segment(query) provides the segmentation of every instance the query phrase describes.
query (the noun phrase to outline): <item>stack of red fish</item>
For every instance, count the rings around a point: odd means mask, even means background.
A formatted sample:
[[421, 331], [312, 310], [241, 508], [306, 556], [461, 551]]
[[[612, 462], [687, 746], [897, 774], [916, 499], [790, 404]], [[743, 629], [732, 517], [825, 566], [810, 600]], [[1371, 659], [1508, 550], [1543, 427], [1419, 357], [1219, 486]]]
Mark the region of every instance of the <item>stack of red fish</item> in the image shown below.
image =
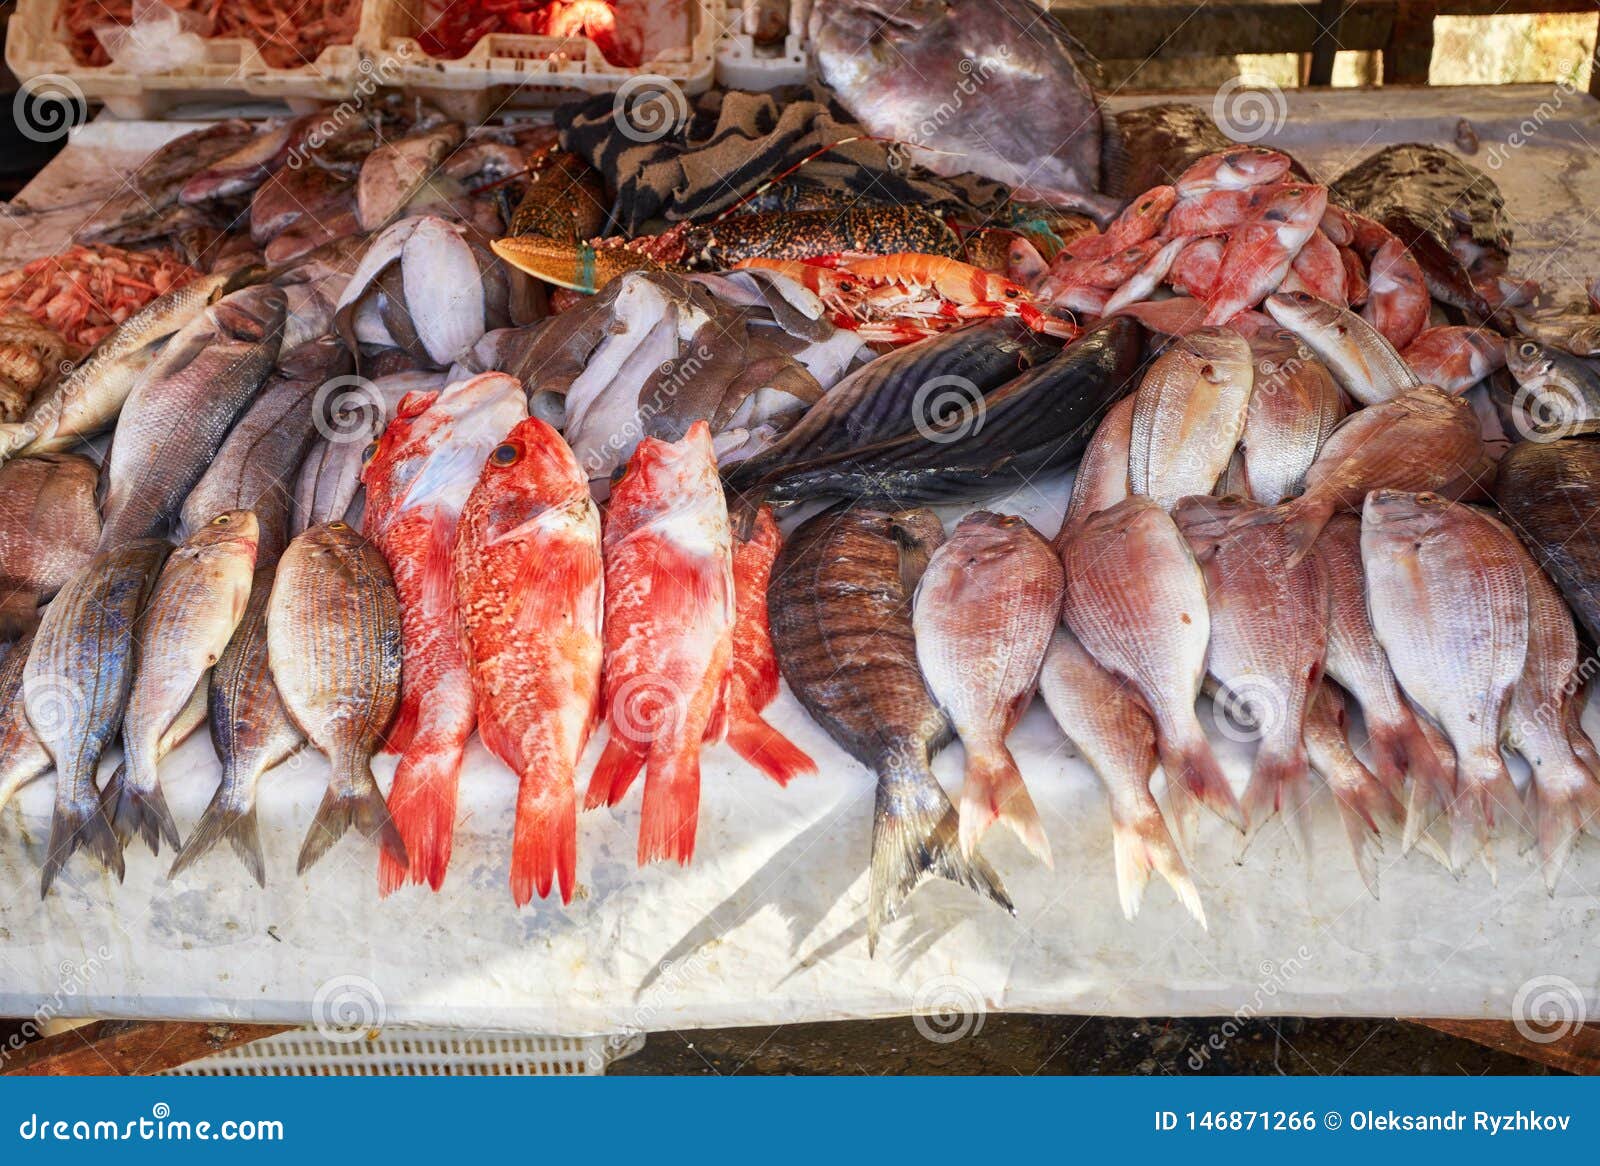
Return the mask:
[[[1173, 185], [1156, 187], [1133, 201], [1103, 234], [1082, 236], [1068, 243], [1034, 292], [1038, 301], [1093, 317], [1127, 312], [1157, 330], [1178, 333], [1203, 325], [1265, 323], [1252, 312], [1271, 293], [1301, 291], [1342, 306], [1355, 308], [1399, 350], [1410, 344], [1427, 324], [1431, 300], [1420, 268], [1399, 238], [1373, 220], [1329, 204], [1327, 187], [1294, 180], [1288, 155], [1258, 147], [1213, 154], [1192, 165]], [[1164, 285], [1177, 294], [1175, 299], [1150, 299]]]

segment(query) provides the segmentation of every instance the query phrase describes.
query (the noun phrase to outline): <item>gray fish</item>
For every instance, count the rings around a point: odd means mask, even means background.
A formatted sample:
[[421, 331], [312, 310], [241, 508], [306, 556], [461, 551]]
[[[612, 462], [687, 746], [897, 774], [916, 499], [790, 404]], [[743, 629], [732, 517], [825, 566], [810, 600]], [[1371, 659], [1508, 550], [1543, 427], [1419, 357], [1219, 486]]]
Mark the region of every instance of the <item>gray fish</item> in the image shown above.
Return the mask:
[[349, 373], [353, 366], [349, 352], [336, 340], [328, 336], [285, 353], [263, 390], [225, 440], [215, 459], [185, 500], [181, 514], [184, 531], [193, 533], [223, 511], [239, 509], [254, 511], [259, 528], [257, 562], [262, 565], [275, 563], [291, 536], [295, 484], [300, 466], [317, 435], [315, 408], [329, 381]]
[[230, 279], [227, 275], [205, 276], [159, 297], [129, 318], [63, 379], [32, 401], [22, 421], [0, 426], [0, 460], [21, 454], [65, 450], [102, 431], [115, 420], [130, 392], [157, 359], [156, 345], [186, 327], [222, 295]]
[[1513, 424], [1527, 436], [1550, 438], [1600, 429], [1600, 364], [1528, 338], [1507, 340], [1506, 364], [1520, 387], [1513, 403]]
[[1600, 541], [1594, 537], [1594, 517], [1600, 510], [1600, 441], [1592, 437], [1574, 437], [1550, 441], [1527, 441], [1516, 443], [1501, 461], [1495, 485], [1495, 500], [1513, 529], [1558, 586], [1584, 628], [1591, 643], [1600, 643]]
[[106, 869], [122, 877], [123, 856], [96, 784], [98, 762], [120, 727], [135, 670], [135, 623], [170, 548], [163, 540], [140, 540], [97, 555], [83, 574], [61, 590], [44, 614], [23, 672], [23, 697], [27, 717], [57, 769], [56, 802], [47, 857], [40, 880], [43, 897], [70, 856], [81, 847], [90, 849]]
[[371, 233], [387, 225], [438, 168], [448, 154], [462, 141], [464, 131], [460, 122], [448, 121], [380, 145], [369, 154], [361, 168], [357, 184], [357, 214], [362, 231]]
[[48, 773], [52, 766], [51, 757], [28, 722], [22, 693], [23, 671], [34, 637], [30, 631], [10, 647], [0, 659], [0, 808], [4, 807], [18, 790]]
[[249, 122], [230, 118], [175, 138], [146, 158], [112, 198], [105, 201], [74, 233], [75, 242], [124, 242], [147, 233], [145, 225], [183, 208], [178, 207], [179, 193], [192, 176], [242, 148], [256, 136], [256, 129]]
[[200, 314], [171, 341], [149, 373], [129, 395], [106, 463], [102, 549], [162, 532], [213, 459], [238, 416], [251, 401], [277, 359], [284, 321], [285, 293], [272, 286], [255, 286], [233, 293]]
[[1114, 213], [1120, 204], [1098, 196], [1102, 129], [1099, 105], [1075, 58], [1088, 56], [1051, 14], [1021, 0], [906, 0], [886, 5], [865, 0], [816, 0], [809, 15], [810, 71], [870, 133], [880, 138], [914, 143], [913, 160], [939, 174], [978, 174], [1014, 188], [1018, 197], [1091, 210], [1098, 214]]
[[321, 436], [306, 453], [294, 485], [294, 534], [298, 534], [313, 526], [337, 520], [355, 521], [352, 511], [361, 486], [361, 473], [367, 448], [383, 432], [407, 392], [437, 392], [445, 386], [444, 375], [429, 371], [399, 373], [339, 384], [318, 403], [314, 423]]
[[1519, 332], [1543, 344], [1555, 347], [1579, 357], [1600, 357], [1600, 316], [1591, 304], [1581, 304], [1558, 310], [1538, 312], [1511, 311], [1511, 316]]
[[958, 816], [930, 767], [931, 757], [952, 740], [952, 725], [927, 691], [918, 667], [911, 596], [943, 534], [937, 517], [926, 508], [899, 512], [833, 508], [804, 523], [789, 539], [775, 564], [768, 595], [772, 637], [782, 675], [802, 704], [840, 746], [878, 775], [872, 844], [868, 945], [873, 952], [883, 923], [896, 917], [905, 900], [926, 877], [942, 877], [968, 887], [1014, 910], [997, 876], [981, 856], [964, 857], [958, 841]]
[[314, 746], [328, 757], [331, 767], [329, 784], [301, 850], [297, 866], [300, 874], [316, 862], [352, 825], [381, 845], [403, 869], [408, 866], [406, 850], [370, 767], [398, 703], [401, 665], [400, 607], [390, 572], [376, 548], [342, 521], [312, 527], [292, 541], [279, 563], [267, 614], [268, 663], [285, 708]]
[[45, 454], [12, 460], [0, 466], [0, 640], [37, 625], [37, 606], [86, 568], [99, 538], [100, 519], [94, 500], [99, 472], [92, 462], [74, 454]]
[[1264, 300], [1264, 308], [1273, 319], [1300, 339], [1322, 361], [1348, 395], [1364, 405], [1374, 405], [1396, 397], [1422, 383], [1391, 343], [1357, 313], [1304, 292], [1275, 293]]
[[260, 886], [265, 886], [265, 873], [255, 809], [256, 786], [260, 777], [300, 749], [306, 740], [285, 709], [268, 666], [267, 614], [275, 570], [267, 565], [256, 571], [246, 612], [213, 670], [210, 688], [210, 729], [212, 741], [223, 768], [220, 784], [201, 819], [173, 863], [168, 877], [173, 878], [226, 838]]
[[114, 827], [123, 845], [137, 832], [156, 855], [163, 837], [176, 849], [182, 844], [161, 790], [157, 772], [163, 741], [226, 646], [244, 610], [255, 563], [257, 525], [250, 511], [229, 511], [215, 517], [170, 554], [139, 620], [138, 661], [123, 724], [124, 765], [105, 789]]

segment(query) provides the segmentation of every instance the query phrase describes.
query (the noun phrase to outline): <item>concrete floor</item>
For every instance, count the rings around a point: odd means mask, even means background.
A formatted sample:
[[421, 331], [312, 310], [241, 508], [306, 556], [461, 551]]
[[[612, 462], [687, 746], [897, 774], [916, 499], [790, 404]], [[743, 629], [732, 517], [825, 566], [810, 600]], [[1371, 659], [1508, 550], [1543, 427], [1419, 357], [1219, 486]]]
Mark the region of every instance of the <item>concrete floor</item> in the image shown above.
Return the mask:
[[[1340, 1074], [1539, 1075], [1553, 1072], [1545, 1067], [1422, 1027], [1391, 1021], [1278, 1018], [1245, 1021], [1226, 1039], [1221, 1028], [1227, 1017], [1135, 1020], [1068, 1016], [989, 1015], [970, 1035], [945, 1044], [926, 1039], [910, 1019], [651, 1034], [643, 1051], [610, 1066], [613, 1075], [680, 1074], [1164, 1074], [1319, 1075]], [[1215, 1034], [1221, 1047], [1201, 1056]]]

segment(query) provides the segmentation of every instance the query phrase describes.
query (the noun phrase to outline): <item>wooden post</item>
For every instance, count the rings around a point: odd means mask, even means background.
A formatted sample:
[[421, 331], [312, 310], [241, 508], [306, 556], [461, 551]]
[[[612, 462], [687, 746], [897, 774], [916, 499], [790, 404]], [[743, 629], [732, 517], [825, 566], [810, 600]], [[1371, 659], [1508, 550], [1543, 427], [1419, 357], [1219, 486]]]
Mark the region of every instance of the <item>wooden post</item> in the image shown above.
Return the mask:
[[1427, 85], [1434, 45], [1433, 24], [1439, 5], [1425, 0], [1402, 0], [1396, 7], [1389, 42], [1382, 52], [1383, 84], [1400, 84]]
[[1336, 56], [1339, 46], [1339, 34], [1344, 15], [1350, 5], [1349, 0], [1320, 0], [1316, 14], [1318, 30], [1311, 53], [1311, 58], [1306, 77], [1308, 84], [1316, 86], [1330, 86]]

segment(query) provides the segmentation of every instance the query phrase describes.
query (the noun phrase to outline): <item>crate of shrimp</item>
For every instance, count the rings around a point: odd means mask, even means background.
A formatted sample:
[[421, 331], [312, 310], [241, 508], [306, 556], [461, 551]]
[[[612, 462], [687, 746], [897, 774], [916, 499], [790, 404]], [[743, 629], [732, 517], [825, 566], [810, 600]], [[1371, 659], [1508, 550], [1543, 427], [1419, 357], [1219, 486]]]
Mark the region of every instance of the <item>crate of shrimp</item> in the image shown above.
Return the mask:
[[325, 101], [351, 97], [361, 77], [355, 40], [362, 21], [364, 0], [19, 0], [7, 37], [6, 62], [21, 82], [103, 103], [118, 118], [159, 118], [185, 105], [266, 98], [286, 101], [296, 113], [309, 112]]
[[618, 92], [636, 78], [649, 77], [657, 87], [665, 81], [686, 96], [703, 91], [712, 84], [723, 0], [368, 0], [358, 44], [364, 70], [431, 102], [452, 117], [478, 123], [499, 112], [560, 105], [583, 93]]

